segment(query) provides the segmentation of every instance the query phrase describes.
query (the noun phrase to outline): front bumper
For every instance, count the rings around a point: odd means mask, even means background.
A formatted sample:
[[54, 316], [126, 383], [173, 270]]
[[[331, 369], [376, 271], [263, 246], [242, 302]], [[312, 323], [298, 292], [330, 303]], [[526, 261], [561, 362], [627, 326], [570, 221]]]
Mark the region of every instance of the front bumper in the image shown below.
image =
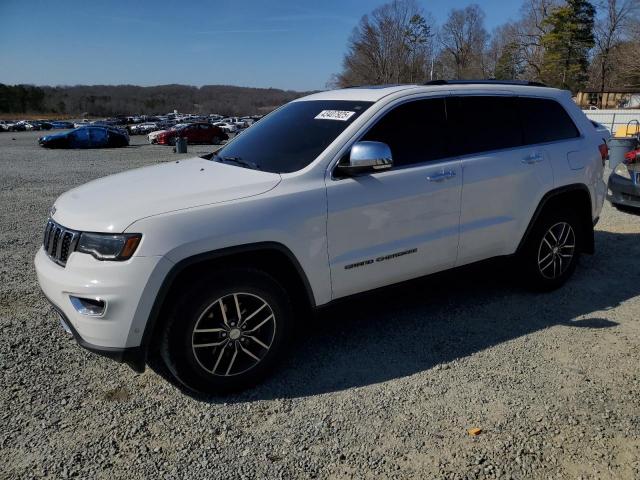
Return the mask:
[[633, 182], [632, 181], [614, 173], [609, 176], [608, 187], [609, 193], [607, 193], [607, 200], [613, 204], [623, 206], [635, 208], [640, 208], [640, 185]]
[[[44, 294], [65, 323], [69, 328], [80, 345], [96, 353], [131, 364], [138, 371], [144, 367], [145, 348], [142, 340], [148, 317], [159, 286], [166, 273], [173, 264], [162, 257], [135, 257], [123, 262], [98, 261], [90, 255], [74, 252], [69, 257], [65, 268], [50, 260], [41, 247], [35, 257], [35, 266], [39, 284]], [[103, 314], [99, 316], [91, 316], [82, 314], [75, 309], [70, 299], [70, 295], [85, 298], [99, 298], [107, 304]]]
[[58, 307], [45, 295], [47, 299], [59, 316], [60, 322], [63, 329], [72, 335], [77, 343], [83, 348], [94, 353], [111, 359], [118, 362], [127, 364], [135, 371], [139, 373], [143, 373], [145, 369], [146, 357], [146, 353], [143, 347], [118, 348], [112, 347], [103, 347], [95, 345], [85, 341], [71, 323], [62, 310]]

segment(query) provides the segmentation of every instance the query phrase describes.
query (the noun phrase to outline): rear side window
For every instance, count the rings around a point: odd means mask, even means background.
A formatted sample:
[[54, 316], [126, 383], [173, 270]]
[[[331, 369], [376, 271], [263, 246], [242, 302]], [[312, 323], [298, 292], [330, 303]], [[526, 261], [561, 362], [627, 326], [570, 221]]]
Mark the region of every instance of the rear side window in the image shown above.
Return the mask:
[[518, 100], [524, 135], [524, 143], [527, 145], [531, 144], [551, 142], [579, 137], [580, 133], [570, 117], [563, 107], [556, 100], [537, 98], [530, 98], [520, 97]]
[[447, 98], [447, 111], [450, 127], [450, 140], [456, 155], [462, 155], [521, 146], [523, 141], [517, 107], [517, 101], [514, 97], [498, 96], [462, 96]]
[[394, 166], [405, 166], [447, 157], [446, 120], [445, 100], [441, 98], [434, 99], [418, 100], [403, 104], [395, 108], [382, 117], [364, 136], [361, 140], [384, 142], [391, 148]]

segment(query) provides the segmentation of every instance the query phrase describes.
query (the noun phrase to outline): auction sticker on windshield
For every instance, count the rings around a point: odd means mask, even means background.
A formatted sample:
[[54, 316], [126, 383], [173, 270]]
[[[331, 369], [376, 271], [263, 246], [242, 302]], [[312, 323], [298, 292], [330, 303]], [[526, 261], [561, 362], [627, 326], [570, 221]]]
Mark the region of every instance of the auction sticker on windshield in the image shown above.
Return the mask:
[[332, 110], [322, 110], [314, 119], [322, 119], [331, 120], [346, 121], [357, 112], [352, 111]]

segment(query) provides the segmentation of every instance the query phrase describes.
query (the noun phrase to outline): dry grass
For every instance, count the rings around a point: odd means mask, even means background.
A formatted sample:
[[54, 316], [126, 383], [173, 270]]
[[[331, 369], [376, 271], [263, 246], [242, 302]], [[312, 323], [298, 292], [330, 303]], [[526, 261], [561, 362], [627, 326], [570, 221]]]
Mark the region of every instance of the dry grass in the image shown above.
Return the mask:
[[0, 120], [66, 120], [78, 118], [70, 115], [63, 115], [51, 113], [0, 113]]

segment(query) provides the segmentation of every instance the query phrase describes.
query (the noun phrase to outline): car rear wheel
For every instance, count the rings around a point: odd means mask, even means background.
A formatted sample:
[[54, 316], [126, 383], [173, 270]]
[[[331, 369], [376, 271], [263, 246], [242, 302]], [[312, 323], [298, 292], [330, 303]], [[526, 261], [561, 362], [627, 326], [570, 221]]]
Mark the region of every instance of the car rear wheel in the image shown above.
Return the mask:
[[215, 279], [192, 291], [185, 292], [176, 302], [163, 333], [161, 354], [168, 369], [181, 384], [193, 391], [210, 394], [224, 393], [249, 387], [261, 381], [273, 367], [287, 346], [291, 330], [292, 312], [287, 294], [280, 284], [267, 273], [251, 269], [233, 269], [219, 272]]
[[565, 211], [551, 212], [544, 214], [539, 218], [527, 240], [520, 259], [530, 286], [537, 290], [548, 291], [558, 288], [563, 285], [574, 272], [579, 258], [579, 247], [582, 237], [582, 233], [577, 216], [572, 211]]
[[212, 137], [210, 144], [217, 144], [221, 143], [220, 137], [216, 136]]

